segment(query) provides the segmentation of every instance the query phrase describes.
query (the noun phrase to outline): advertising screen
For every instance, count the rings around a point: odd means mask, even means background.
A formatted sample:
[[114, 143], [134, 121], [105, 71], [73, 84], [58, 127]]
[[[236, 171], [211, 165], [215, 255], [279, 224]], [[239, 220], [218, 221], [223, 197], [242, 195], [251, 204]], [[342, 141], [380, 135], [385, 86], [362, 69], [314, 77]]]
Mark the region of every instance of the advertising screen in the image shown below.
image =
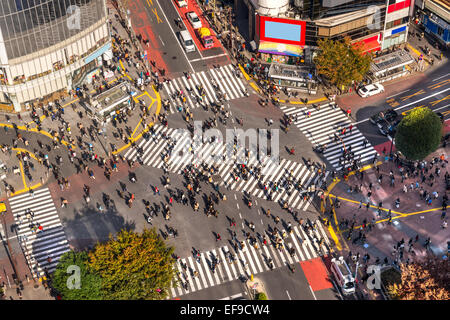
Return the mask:
[[297, 45], [304, 45], [305, 41], [305, 31], [306, 23], [305, 21], [301, 21], [289, 19], [276, 18], [261, 16], [259, 21], [260, 31], [260, 40], [286, 44]]
[[270, 21], [266, 21], [265, 26], [265, 37], [273, 38], [278, 39], [294, 41], [301, 41], [301, 26], [297, 25], [282, 23]]

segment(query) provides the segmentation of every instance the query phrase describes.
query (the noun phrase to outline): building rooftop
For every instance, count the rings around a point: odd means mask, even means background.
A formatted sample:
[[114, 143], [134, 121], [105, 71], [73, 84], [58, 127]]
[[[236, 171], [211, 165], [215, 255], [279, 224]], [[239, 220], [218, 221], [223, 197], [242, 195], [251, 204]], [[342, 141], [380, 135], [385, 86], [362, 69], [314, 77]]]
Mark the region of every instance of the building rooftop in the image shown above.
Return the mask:
[[442, 6], [448, 10], [450, 11], [450, 0], [429, 0], [431, 1]]
[[307, 79], [310, 72], [310, 68], [306, 67], [290, 65], [281, 64], [275, 63], [271, 63], [269, 70], [269, 76], [273, 78], [283, 79], [296, 80], [303, 79]]
[[92, 114], [98, 114], [102, 115], [113, 110], [113, 108], [130, 99], [132, 95], [131, 91], [135, 91], [128, 82], [125, 81], [97, 95], [91, 99], [91, 103], [88, 106]]
[[399, 50], [382, 56], [377, 58], [374, 58], [372, 63], [370, 67], [370, 71], [374, 74], [376, 74], [380, 72], [384, 72], [414, 62], [414, 58], [405, 50]]
[[[373, 15], [374, 11], [367, 10], [367, 8], [364, 8], [364, 9], [343, 14], [325, 18], [321, 19], [315, 20], [315, 23], [320, 26], [325, 26], [329, 27], [339, 25], [360, 18], [367, 16]], [[379, 7], [385, 7], [383, 6], [385, 5], [381, 6]]]

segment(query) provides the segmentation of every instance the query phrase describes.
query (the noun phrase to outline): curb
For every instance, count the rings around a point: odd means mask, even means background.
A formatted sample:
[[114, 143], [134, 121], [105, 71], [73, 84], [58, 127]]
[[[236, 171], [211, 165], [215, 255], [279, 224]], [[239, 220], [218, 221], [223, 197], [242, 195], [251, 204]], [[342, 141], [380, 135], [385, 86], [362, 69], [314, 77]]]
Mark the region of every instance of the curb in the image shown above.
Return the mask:
[[[291, 105], [304, 105], [311, 106], [311, 105], [325, 101], [329, 101], [327, 97], [323, 96], [323, 97], [313, 100], [307, 102], [309, 103], [304, 103], [303, 101], [299, 100], [286, 100], [282, 99], [274, 98], [275, 99], [280, 103]], [[247, 74], [241, 64], [238, 64], [239, 67], [244, 77], [252, 88], [256, 91], [261, 95], [265, 95], [264, 94], [261, 89], [256, 83], [252, 77]]]

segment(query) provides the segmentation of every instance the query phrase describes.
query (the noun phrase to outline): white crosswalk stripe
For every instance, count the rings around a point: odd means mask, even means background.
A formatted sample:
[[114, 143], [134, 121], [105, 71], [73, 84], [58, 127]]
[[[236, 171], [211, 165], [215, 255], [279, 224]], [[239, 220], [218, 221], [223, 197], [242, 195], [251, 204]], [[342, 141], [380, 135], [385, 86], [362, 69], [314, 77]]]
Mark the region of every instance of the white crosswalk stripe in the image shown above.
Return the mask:
[[222, 93], [225, 93], [225, 100], [231, 100], [244, 97], [245, 86], [241, 79], [235, 76], [233, 69], [233, 65], [229, 64], [218, 68], [214, 68], [207, 71], [202, 71], [197, 73], [191, 74], [189, 79], [185, 76], [173, 79], [168, 82], [163, 82], [163, 87], [166, 94], [168, 95], [170, 103], [170, 113], [181, 111], [177, 108], [183, 105], [182, 100], [174, 95], [175, 94], [182, 91], [186, 99], [186, 104], [191, 109], [197, 108], [201, 105], [197, 99], [200, 94], [198, 86], [204, 87], [205, 93], [202, 104], [203, 103], [209, 104], [213, 102], [218, 102], [219, 100], [216, 90], [214, 89], [213, 82], [217, 85]]
[[[221, 143], [208, 143], [202, 144], [197, 148], [200, 158], [196, 158], [189, 150], [191, 143], [191, 137], [186, 132], [182, 133], [176, 130], [157, 124], [153, 127], [157, 135], [165, 134], [176, 141], [172, 152], [167, 161], [169, 171], [180, 174], [188, 164], [200, 164], [201, 160], [210, 165], [214, 161], [218, 168], [218, 173], [222, 178], [221, 185], [229, 186], [233, 190], [246, 193], [259, 198], [268, 199], [266, 188], [271, 190], [271, 199], [276, 202], [281, 200], [286, 201], [293, 208], [305, 211], [311, 203], [312, 199], [305, 201], [303, 195], [304, 191], [311, 185], [320, 185], [319, 181], [327, 177], [328, 173], [320, 174], [315, 170], [308, 169], [304, 164], [281, 158], [280, 164], [267, 162], [261, 169], [263, 186], [255, 176], [249, 175], [248, 180], [234, 178], [232, 172], [236, 168], [236, 164], [218, 161], [225, 152], [228, 146]], [[162, 169], [164, 162], [164, 156], [169, 148], [169, 141], [163, 138], [155, 139], [151, 137], [147, 140], [141, 139], [135, 148], [128, 149], [125, 154], [125, 158], [133, 160], [140, 160], [146, 165]], [[293, 181], [299, 183], [299, 189], [292, 185], [288, 193], [284, 185], [285, 179], [292, 171]], [[256, 164], [256, 157], [251, 154], [249, 164]], [[142, 149], [141, 156], [138, 155], [137, 149]], [[277, 182], [277, 188], [270, 188]]]
[[[331, 165], [338, 170], [351, 165], [349, 162], [342, 162], [341, 158], [344, 146], [346, 150], [351, 150], [354, 154], [354, 159], [358, 159], [362, 163], [366, 161], [371, 161], [378, 153], [368, 141], [364, 144], [366, 139], [355, 125], [350, 132], [349, 126], [353, 123], [344, 113], [342, 110], [333, 103], [329, 103], [321, 106], [319, 110], [303, 107], [294, 107], [282, 106], [280, 107], [286, 115], [292, 115], [294, 119], [294, 123], [307, 138], [311, 141], [313, 145], [328, 145], [323, 155]], [[307, 116], [307, 111], [311, 111], [311, 117]], [[346, 128], [345, 134], [341, 134], [344, 128]], [[335, 140], [336, 135], [339, 139]]]
[[[201, 264], [191, 257], [180, 259], [176, 264], [176, 266], [181, 282], [185, 282], [184, 274], [189, 281], [188, 290], [181, 285], [170, 290], [172, 298], [201, 290], [238, 279], [242, 276], [250, 277], [251, 274], [255, 275], [259, 273], [269, 271], [268, 260], [271, 259], [275, 268], [283, 267], [289, 264], [297, 263], [301, 261], [309, 260], [330, 253], [323, 245], [320, 253], [315, 249], [310, 238], [300, 226], [293, 226], [293, 232], [284, 239], [285, 246], [279, 250], [270, 245], [269, 243], [265, 246], [258, 241], [258, 249], [254, 248], [249, 241], [245, 241], [245, 249], [230, 250], [227, 245], [201, 253]], [[330, 243], [319, 220], [316, 221], [317, 229], [314, 231], [309, 230], [313, 236], [324, 238], [324, 243]], [[211, 263], [214, 259], [213, 256], [221, 262], [216, 267], [214, 272], [212, 272]], [[292, 258], [287, 250], [286, 246], [291, 246], [295, 249], [295, 254]], [[230, 262], [229, 257], [229, 251], [235, 256], [235, 262]], [[184, 272], [180, 262], [186, 264], [187, 268]], [[196, 270], [198, 273], [198, 277], [192, 277]]]
[[[50, 273], [54, 271], [62, 254], [70, 250], [68, 242], [65, 233], [49, 190], [47, 187], [34, 191], [34, 195], [27, 193], [9, 198], [10, 207], [17, 225], [17, 233], [24, 249], [27, 260], [36, 277], [40, 277], [44, 276], [44, 268]], [[34, 216], [27, 217], [26, 212], [29, 208]], [[39, 224], [43, 230], [38, 229]]]

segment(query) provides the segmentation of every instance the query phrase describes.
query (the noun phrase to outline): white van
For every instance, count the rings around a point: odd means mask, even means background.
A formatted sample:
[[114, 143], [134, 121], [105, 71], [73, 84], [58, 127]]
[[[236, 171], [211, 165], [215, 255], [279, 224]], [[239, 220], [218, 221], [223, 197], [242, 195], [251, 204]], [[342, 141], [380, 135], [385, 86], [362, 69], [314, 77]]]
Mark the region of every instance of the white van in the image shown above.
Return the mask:
[[334, 276], [344, 295], [349, 295], [355, 293], [355, 280], [350, 269], [342, 256], [338, 259], [334, 258], [331, 261], [331, 270]]
[[179, 32], [179, 36], [181, 43], [184, 48], [186, 52], [191, 52], [195, 51], [195, 47], [194, 42], [190, 34], [187, 30], [183, 30]]

